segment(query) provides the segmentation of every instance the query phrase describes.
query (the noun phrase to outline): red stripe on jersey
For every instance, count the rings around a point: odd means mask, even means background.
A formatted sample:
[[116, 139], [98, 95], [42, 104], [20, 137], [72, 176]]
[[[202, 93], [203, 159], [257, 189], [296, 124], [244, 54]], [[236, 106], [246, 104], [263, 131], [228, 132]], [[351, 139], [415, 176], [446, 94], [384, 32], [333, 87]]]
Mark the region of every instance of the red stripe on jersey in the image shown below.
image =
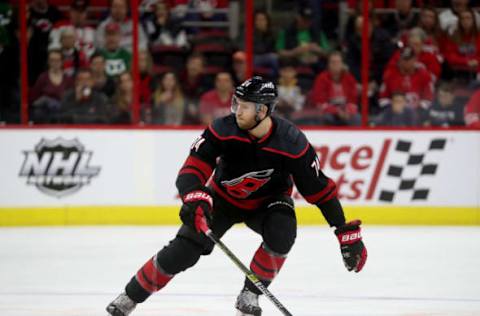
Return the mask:
[[205, 179], [205, 175], [196, 169], [191, 168], [187, 167], [185, 167], [180, 170], [179, 175], [186, 174], [193, 174], [197, 176], [201, 181], [202, 185], [203, 185], [206, 183], [207, 179]]
[[213, 133], [215, 137], [221, 140], [236, 140], [244, 142], [251, 143], [251, 141], [250, 139], [238, 136], [221, 136], [215, 131], [211, 125], [207, 128]]
[[234, 199], [231, 197], [220, 188], [214, 181], [209, 182], [209, 183], [215, 192], [225, 200], [234, 206], [245, 210], [254, 210], [260, 208], [264, 202], [265, 202], [266, 198], [262, 198], [246, 200], [238, 200]]
[[336, 186], [335, 182], [333, 180], [329, 179], [326, 187], [316, 194], [305, 196], [304, 197], [309, 203], [314, 204], [321, 202], [325, 202], [335, 197], [337, 193]]
[[295, 159], [300, 157], [304, 155], [308, 149], [309, 148], [309, 144], [307, 144], [307, 145], [300, 153], [295, 155], [290, 153], [285, 152], [280, 150], [268, 147], [266, 147], [260, 148], [265, 151], [271, 152], [289, 157]]
[[173, 275], [169, 275], [159, 270], [155, 265], [155, 257], [153, 257], [147, 261], [142, 268], [138, 271], [136, 275], [136, 279], [139, 283], [147, 292], [152, 293], [157, 291], [164, 287], [173, 277]]
[[194, 167], [199, 170], [204, 174], [205, 179], [209, 178], [213, 171], [212, 167], [207, 163], [198, 158], [191, 155], [189, 155], [186, 160], [182, 168], [193, 167]]

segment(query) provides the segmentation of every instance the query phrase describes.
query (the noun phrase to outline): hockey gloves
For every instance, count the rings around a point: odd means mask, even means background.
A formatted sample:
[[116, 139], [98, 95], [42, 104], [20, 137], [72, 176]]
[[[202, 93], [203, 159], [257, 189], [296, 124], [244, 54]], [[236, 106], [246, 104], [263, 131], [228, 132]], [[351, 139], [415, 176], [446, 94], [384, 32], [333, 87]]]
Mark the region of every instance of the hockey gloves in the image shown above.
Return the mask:
[[185, 225], [189, 226], [196, 230], [198, 233], [205, 232], [209, 229], [208, 225], [211, 219], [211, 213], [213, 205], [213, 201], [211, 196], [207, 189], [202, 188], [194, 190], [186, 194], [182, 197], [183, 205], [180, 211], [180, 217], [182, 221]]
[[336, 228], [335, 233], [339, 241], [342, 255], [345, 266], [350, 271], [360, 272], [365, 264], [367, 257], [367, 251], [362, 241], [361, 230], [360, 226], [362, 221], [358, 220], [355, 220], [344, 224], [343, 226]]

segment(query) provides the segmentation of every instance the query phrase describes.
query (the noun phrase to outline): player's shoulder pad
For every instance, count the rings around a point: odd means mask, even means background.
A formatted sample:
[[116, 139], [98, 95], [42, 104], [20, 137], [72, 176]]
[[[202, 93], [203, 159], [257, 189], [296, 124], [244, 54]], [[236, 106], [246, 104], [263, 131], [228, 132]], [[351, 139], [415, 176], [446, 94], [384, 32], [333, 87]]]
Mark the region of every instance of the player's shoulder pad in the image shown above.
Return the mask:
[[276, 152], [285, 156], [292, 158], [297, 158], [303, 155], [307, 150], [309, 146], [309, 143], [304, 133], [296, 126], [292, 123], [284, 119], [276, 117], [275, 119], [276, 125], [277, 123], [275, 134], [271, 141], [269, 143], [267, 147], [272, 149]]
[[235, 118], [233, 114], [219, 118], [215, 119], [210, 125], [208, 129], [217, 139], [222, 140], [226, 140], [235, 139], [239, 140], [244, 139], [248, 142], [248, 139], [242, 131], [238, 127], [236, 123]]

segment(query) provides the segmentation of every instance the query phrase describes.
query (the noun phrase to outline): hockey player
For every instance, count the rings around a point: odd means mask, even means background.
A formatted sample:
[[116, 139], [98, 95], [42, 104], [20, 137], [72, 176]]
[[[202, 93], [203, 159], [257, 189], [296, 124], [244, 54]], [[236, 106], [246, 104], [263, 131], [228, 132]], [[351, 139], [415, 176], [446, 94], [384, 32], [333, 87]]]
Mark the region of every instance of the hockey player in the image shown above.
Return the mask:
[[[272, 116], [277, 96], [275, 84], [260, 77], [252, 77], [236, 88], [232, 101], [232, 114], [215, 120], [192, 145], [189, 155], [179, 173], [176, 182], [183, 204], [180, 210], [180, 216], [183, 223], [174, 239], [141, 267], [126, 286], [125, 291], [107, 306], [107, 311], [114, 316], [128, 316], [138, 303], [142, 303], [152, 294], [163, 288], [176, 274], [193, 266], [201, 256], [211, 254], [214, 244], [201, 231], [205, 222], [219, 238], [236, 223], [243, 222], [251, 229], [262, 236], [263, 241], [254, 255], [249, 268], [268, 286], [279, 272], [296, 238], [296, 219], [293, 202], [290, 196], [294, 182], [307, 201], [318, 206], [329, 225], [335, 227], [345, 266], [350, 271], [360, 272], [367, 258], [367, 251], [362, 241], [359, 219], [346, 223], [341, 205], [336, 196], [336, 187], [334, 182], [323, 174], [315, 151], [301, 131], [288, 121]], [[258, 299], [260, 291], [246, 278], [245, 283], [236, 301], [238, 315], [261, 315]]]

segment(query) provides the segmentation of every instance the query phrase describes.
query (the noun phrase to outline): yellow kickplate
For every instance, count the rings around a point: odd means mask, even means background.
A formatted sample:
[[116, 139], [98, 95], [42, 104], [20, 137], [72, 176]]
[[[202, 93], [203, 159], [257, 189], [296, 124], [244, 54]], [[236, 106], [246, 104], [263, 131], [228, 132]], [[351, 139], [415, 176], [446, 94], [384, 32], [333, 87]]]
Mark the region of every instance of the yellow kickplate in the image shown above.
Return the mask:
[[[181, 223], [178, 216], [179, 206], [70, 206], [66, 207], [58, 207], [0, 208], [0, 226], [48, 226], [71, 225], [173, 225]], [[349, 206], [344, 208], [348, 220], [359, 218], [366, 224], [399, 225], [480, 225], [480, 207], [415, 207], [370, 206], [366, 207], [358, 206]], [[327, 224], [317, 207], [307, 206], [298, 206], [297, 211], [297, 217], [299, 225], [310, 225]]]

